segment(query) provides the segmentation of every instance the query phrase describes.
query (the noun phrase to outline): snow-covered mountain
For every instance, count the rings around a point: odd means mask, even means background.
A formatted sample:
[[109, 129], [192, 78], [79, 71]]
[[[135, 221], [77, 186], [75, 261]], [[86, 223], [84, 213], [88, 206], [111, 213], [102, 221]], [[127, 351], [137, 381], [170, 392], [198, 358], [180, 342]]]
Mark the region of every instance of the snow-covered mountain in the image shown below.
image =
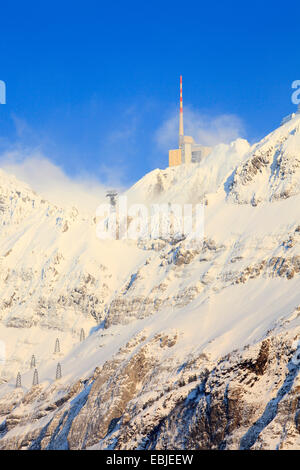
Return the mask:
[[[152, 171], [127, 191], [128, 201], [148, 204], [160, 202], [205, 203], [205, 237], [202, 244], [189, 244], [188, 239], [126, 240], [99, 240], [96, 235], [97, 219], [80, 213], [74, 208], [63, 210], [42, 199], [29, 188], [3, 172], [0, 173], [0, 339], [6, 344], [6, 360], [1, 367], [0, 404], [0, 448], [25, 449], [155, 449], [212, 449], [299, 448], [300, 443], [300, 166], [300, 114], [253, 146], [240, 139], [229, 145], [218, 145], [203, 163]], [[40, 384], [32, 386], [33, 371], [29, 363], [35, 354]], [[21, 372], [22, 388], [15, 388], [17, 371]], [[62, 369], [62, 378], [54, 380], [58, 361]], [[54, 353], [56, 337], [60, 340], [61, 351]], [[81, 328], [85, 331], [86, 339], [80, 342]]]

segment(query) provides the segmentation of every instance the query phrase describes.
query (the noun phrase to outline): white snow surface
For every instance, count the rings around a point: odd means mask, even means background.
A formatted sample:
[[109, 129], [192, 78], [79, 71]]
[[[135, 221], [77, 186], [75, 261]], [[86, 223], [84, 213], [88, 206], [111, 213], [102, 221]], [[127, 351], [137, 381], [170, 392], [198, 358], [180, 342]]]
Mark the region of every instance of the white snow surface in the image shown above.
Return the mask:
[[[0, 366], [1, 374], [0, 397], [14, 390], [16, 374], [21, 371], [24, 390], [32, 385], [31, 355], [36, 354], [40, 381], [46, 389], [54, 383], [57, 360], [62, 364], [63, 378], [59, 381], [62, 387], [91, 375], [95, 367], [110, 359], [134, 336], [143, 333], [148, 343], [158, 333], [177, 333], [179, 338], [175, 346], [163, 351], [163, 359], [181, 363], [188, 357], [204, 352], [213, 361], [231, 351], [259, 341], [270, 331], [293, 330], [300, 325], [300, 318], [293, 313], [300, 303], [300, 275], [290, 278], [264, 273], [244, 283], [233, 283], [229, 280], [246, 269], [272, 257], [294, 257], [300, 255], [299, 244], [285, 244], [291, 235], [295, 236], [300, 220], [300, 170], [297, 165], [300, 160], [300, 116], [296, 116], [253, 147], [241, 138], [231, 144], [217, 146], [203, 163], [152, 171], [127, 191], [129, 202], [147, 203], [160, 202], [198, 203], [206, 197], [205, 216], [205, 239], [215, 242], [216, 249], [204, 252], [197, 252], [191, 262], [174, 267], [172, 260], [174, 246], [167, 244], [159, 251], [145, 245], [126, 240], [102, 241], [96, 238], [96, 221], [73, 208], [67, 211], [52, 205], [31, 191], [29, 187], [0, 171], [0, 318], [0, 339], [6, 345], [6, 362]], [[102, 322], [111, 316], [110, 305], [115, 298], [132, 299], [138, 296], [152, 301], [166, 299], [165, 303], [144, 318], [133, 316], [127, 321], [115, 321], [106, 329]], [[67, 296], [76, 288], [81, 288], [89, 275], [95, 280], [87, 293], [99, 295], [103, 301], [100, 325], [89, 312], [73, 304], [54, 303], [62, 295]], [[256, 155], [264, 155], [266, 164], [245, 179], [245, 172]], [[61, 354], [53, 355], [55, 340], [58, 336], [62, 346]], [[39, 297], [52, 302], [43, 309], [37, 308]], [[198, 291], [191, 299], [182, 302], [191, 288]], [[79, 332], [83, 327], [88, 337], [79, 344]]]

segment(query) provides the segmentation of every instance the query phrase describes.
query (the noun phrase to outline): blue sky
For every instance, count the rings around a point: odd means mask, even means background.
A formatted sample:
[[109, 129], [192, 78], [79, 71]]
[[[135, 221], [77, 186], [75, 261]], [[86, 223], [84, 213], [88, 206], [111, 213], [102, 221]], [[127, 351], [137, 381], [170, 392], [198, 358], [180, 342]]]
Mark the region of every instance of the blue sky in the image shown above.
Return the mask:
[[[177, 113], [179, 74], [183, 75], [184, 105], [190, 120], [194, 118], [194, 126], [203, 126], [202, 135], [208, 132], [208, 143], [241, 135], [251, 141], [259, 139], [278, 125], [282, 117], [296, 109], [291, 102], [291, 82], [300, 78], [299, 24], [300, 3], [217, 1], [213, 2], [191, 1], [157, 1], [145, 2], [129, 1], [41, 2], [28, 1], [1, 2], [0, 59], [0, 79], [5, 81], [7, 86], [7, 105], [0, 105], [0, 152], [18, 148], [18, 158], [24, 158], [37, 150], [71, 177], [78, 178], [82, 175], [110, 184], [119, 181], [125, 185], [131, 184], [153, 168], [167, 166], [167, 147], [177, 145]], [[225, 121], [226, 130], [214, 133], [215, 123]]]

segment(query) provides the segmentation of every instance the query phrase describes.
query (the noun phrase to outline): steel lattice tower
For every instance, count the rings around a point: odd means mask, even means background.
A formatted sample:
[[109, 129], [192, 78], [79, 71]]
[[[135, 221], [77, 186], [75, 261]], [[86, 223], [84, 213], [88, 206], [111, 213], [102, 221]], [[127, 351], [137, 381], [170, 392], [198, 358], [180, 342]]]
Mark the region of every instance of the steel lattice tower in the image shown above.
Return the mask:
[[21, 383], [21, 376], [20, 372], [18, 372], [16, 380], [16, 388], [20, 388], [22, 386]]
[[85, 333], [83, 328], [81, 328], [80, 337], [80, 342], [84, 341], [85, 339]]
[[35, 355], [32, 355], [30, 369], [31, 367], [31, 369], [36, 367], [36, 360]]
[[60, 342], [58, 338], [56, 338], [54, 353], [60, 353]]
[[61, 379], [62, 375], [61, 364], [59, 363], [57, 364], [56, 373], [56, 380], [57, 380]]
[[32, 385], [34, 386], [39, 384], [38, 372], [36, 368], [34, 371], [33, 380], [33, 381]]

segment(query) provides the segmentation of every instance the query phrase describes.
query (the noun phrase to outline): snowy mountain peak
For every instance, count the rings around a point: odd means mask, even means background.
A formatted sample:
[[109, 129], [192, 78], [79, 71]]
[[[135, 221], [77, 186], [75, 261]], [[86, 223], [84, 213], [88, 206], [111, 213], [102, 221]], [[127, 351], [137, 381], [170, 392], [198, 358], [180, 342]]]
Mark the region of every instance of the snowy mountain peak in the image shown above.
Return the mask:
[[170, 167], [163, 170], [156, 169], [147, 174], [126, 192], [129, 202], [150, 203], [196, 203], [203, 200], [204, 195], [208, 193], [214, 193], [234, 169], [245, 157], [250, 148], [249, 143], [244, 139], [238, 139], [229, 144], [220, 144], [214, 147], [212, 151], [202, 162], [189, 165], [182, 165], [175, 167]]
[[300, 114], [296, 114], [293, 118], [268, 135], [257, 144], [252, 147], [251, 151], [244, 162], [238, 165], [237, 169], [231, 177], [228, 195], [228, 200], [242, 204], [249, 203], [255, 206], [264, 201], [274, 201], [288, 198], [299, 193], [300, 189]]
[[[49, 204], [24, 185], [0, 172], [0, 345], [5, 344], [6, 355], [0, 366], [0, 448], [9, 449], [134, 449], [193, 448], [206, 449], [299, 448], [300, 294], [300, 230], [299, 137], [300, 117], [296, 116], [252, 147], [241, 138], [231, 144], [217, 146], [202, 163], [152, 171], [127, 191], [129, 203], [175, 202], [194, 203], [206, 199], [203, 243], [187, 247], [183, 239], [161, 239], [147, 243], [134, 240], [99, 240], [96, 235], [96, 221], [82, 217], [80, 213], [65, 211]], [[35, 355], [40, 384], [32, 385], [31, 355]], [[16, 389], [17, 372], [22, 376]], [[62, 377], [57, 378], [58, 361]], [[57, 338], [61, 347], [56, 350]]]

